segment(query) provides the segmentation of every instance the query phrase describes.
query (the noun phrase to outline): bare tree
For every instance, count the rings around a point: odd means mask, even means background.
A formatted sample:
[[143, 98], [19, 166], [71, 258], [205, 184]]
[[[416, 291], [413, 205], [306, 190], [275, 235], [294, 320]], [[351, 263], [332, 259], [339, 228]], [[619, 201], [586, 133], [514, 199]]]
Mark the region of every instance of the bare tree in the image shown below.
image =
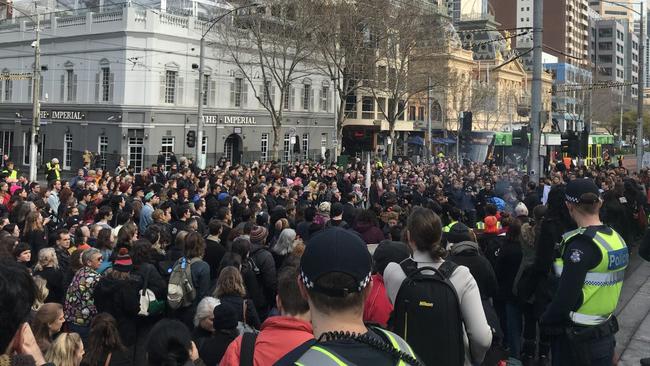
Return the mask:
[[[280, 135], [285, 111], [292, 108], [294, 90], [291, 83], [313, 74], [317, 71], [314, 67], [311, 58], [313, 54], [313, 38], [317, 23], [313, 11], [314, 0], [267, 0], [261, 7], [245, 9], [233, 17], [233, 25], [222, 31], [222, 38], [225, 45], [228, 61], [235, 65], [236, 69], [234, 76], [240, 76], [252, 90], [254, 97], [268, 112], [272, 121], [273, 136], [272, 153], [273, 159], [277, 160], [279, 156]], [[239, 85], [231, 85], [231, 103], [246, 103], [240, 95]], [[246, 89], [241, 94], [246, 95]]]
[[[372, 28], [378, 41], [377, 48], [377, 61], [369, 71], [363, 82], [374, 98], [384, 119], [388, 122], [391, 144], [388, 150], [388, 159], [392, 160], [394, 152], [396, 122], [402, 118], [410, 98], [428, 90], [427, 81], [435, 67], [432, 56], [440, 53], [447, 44], [448, 30], [443, 23], [442, 17], [437, 14], [439, 8], [433, 4], [417, 0], [405, 0], [398, 2], [387, 0], [374, 1], [375, 6], [384, 13], [375, 19], [376, 26]], [[433, 77], [432, 86], [440, 85], [440, 78]]]

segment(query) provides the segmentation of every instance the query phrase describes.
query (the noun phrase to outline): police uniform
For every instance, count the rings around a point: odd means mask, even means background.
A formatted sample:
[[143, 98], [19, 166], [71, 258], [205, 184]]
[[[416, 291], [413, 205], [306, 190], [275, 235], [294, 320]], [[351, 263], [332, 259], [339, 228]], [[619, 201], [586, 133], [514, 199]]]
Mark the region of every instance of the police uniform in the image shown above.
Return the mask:
[[[301, 284], [309, 294], [318, 293], [332, 300], [345, 298], [350, 294], [364, 291], [371, 282], [372, 259], [363, 240], [350, 231], [335, 227], [331, 227], [310, 238], [310, 244], [301, 258], [299, 271]], [[423, 365], [406, 341], [396, 334], [377, 327], [365, 326], [366, 330], [363, 334], [352, 333], [342, 330], [322, 333], [317, 340], [308, 341], [290, 352], [275, 363], [276, 366], [360, 366], [364, 365], [381, 366], [408, 366]], [[331, 273], [347, 274], [353, 280], [345, 287], [339, 285], [320, 282], [321, 277]], [[364, 324], [359, 313], [357, 318], [352, 321], [359, 327]], [[340, 319], [337, 311], [325, 315], [333, 319]], [[312, 311], [318, 311], [316, 306]]]
[[456, 220], [452, 221], [447, 225], [442, 228], [442, 232], [445, 233], [451, 232], [450, 231], [454, 225], [458, 223], [458, 221], [454, 221]]
[[[578, 228], [563, 235], [554, 265], [554, 271], [559, 280], [557, 291], [551, 303], [541, 318], [540, 323], [547, 333], [554, 338], [552, 353], [553, 365], [569, 365], [573, 366], [592, 365], [612, 365], [615, 342], [614, 335], [618, 329], [618, 325], [613, 314], [616, 308], [622, 287], [625, 271], [629, 261], [629, 252], [624, 240], [616, 231], [605, 225], [599, 225]], [[572, 203], [595, 203], [585, 201], [584, 194], [593, 193], [597, 198], [598, 190], [593, 181], [586, 179], [576, 179], [567, 185], [566, 200]]]

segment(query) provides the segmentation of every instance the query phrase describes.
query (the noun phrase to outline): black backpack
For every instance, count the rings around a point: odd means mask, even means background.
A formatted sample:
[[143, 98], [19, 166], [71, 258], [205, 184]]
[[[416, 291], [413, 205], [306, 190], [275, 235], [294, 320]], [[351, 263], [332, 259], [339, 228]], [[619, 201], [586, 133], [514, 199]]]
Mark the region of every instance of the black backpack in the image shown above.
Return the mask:
[[[400, 264], [407, 277], [399, 288], [389, 325], [393, 332], [405, 339], [425, 365], [463, 366], [465, 356], [462, 315], [457, 294], [455, 289], [449, 278], [458, 265], [450, 261], [446, 261], [437, 269], [430, 267], [417, 268], [417, 263], [411, 259], [407, 259]], [[424, 274], [423, 271], [435, 272], [433, 274]]]

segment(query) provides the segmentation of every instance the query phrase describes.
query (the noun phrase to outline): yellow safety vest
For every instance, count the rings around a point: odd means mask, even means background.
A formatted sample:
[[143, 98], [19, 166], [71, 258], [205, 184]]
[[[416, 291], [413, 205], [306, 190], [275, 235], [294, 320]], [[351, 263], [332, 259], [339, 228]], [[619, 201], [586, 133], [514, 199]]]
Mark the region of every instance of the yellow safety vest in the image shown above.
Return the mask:
[[451, 223], [444, 227], [442, 231], [445, 233], [446, 233], [450, 232], [451, 228], [456, 224], [459, 222], [457, 221], [452, 221]]
[[46, 165], [47, 171], [48, 169], [48, 176], [51, 171], [54, 171], [55, 175], [55, 179], [58, 180], [60, 179], [60, 169], [58, 164], [54, 165], [52, 165], [49, 161]]
[[[294, 364], [298, 366], [347, 366], [352, 364], [341, 356], [323, 346], [323, 345], [316, 344], [308, 349]], [[414, 358], [416, 358], [415, 354], [407, 342], [397, 335], [389, 331], [378, 328], [373, 328], [373, 329], [382, 333], [388, 338], [392, 347], [409, 355]], [[396, 366], [406, 366], [410, 365], [400, 359]]]
[[[476, 228], [479, 230], [485, 230], [485, 223], [482, 221], [480, 221], [476, 223]], [[497, 221], [497, 227], [500, 231], [502, 228], [501, 222]]]
[[6, 178], [17, 179], [17, 173], [18, 173], [16, 169], [11, 170], [11, 172], [10, 173], [8, 169], [5, 169], [1, 172], [6, 175]]
[[596, 245], [602, 254], [602, 258], [599, 264], [587, 273], [582, 289], [583, 299], [582, 303], [578, 309], [570, 313], [570, 318], [574, 323], [582, 325], [598, 325], [608, 320], [616, 308], [622, 287], [626, 268], [629, 262], [629, 253], [625, 242], [619, 234], [612, 229], [610, 234], [587, 228], [580, 228], [564, 234], [560, 247], [560, 257], [555, 259], [554, 268], [557, 276], [561, 276], [564, 262], [563, 256], [567, 243], [578, 235], [584, 235], [590, 238]]

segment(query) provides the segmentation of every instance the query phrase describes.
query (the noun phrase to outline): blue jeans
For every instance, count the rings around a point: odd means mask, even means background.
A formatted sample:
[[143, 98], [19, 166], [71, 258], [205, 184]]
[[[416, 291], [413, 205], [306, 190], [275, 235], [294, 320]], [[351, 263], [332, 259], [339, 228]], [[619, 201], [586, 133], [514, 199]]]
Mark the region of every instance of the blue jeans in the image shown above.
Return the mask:
[[522, 325], [522, 313], [519, 305], [508, 301], [505, 306], [506, 314], [506, 322], [507, 326], [506, 330], [507, 334], [506, 337], [508, 346], [510, 350], [510, 356], [519, 359], [520, 355], [521, 347]]
[[[615, 346], [616, 343], [614, 333], [604, 337], [588, 341], [586, 347], [589, 353], [590, 366], [611, 366], [613, 361]], [[561, 336], [555, 338], [552, 344], [552, 366], [582, 366], [575, 359], [572, 347], [565, 336]]]

